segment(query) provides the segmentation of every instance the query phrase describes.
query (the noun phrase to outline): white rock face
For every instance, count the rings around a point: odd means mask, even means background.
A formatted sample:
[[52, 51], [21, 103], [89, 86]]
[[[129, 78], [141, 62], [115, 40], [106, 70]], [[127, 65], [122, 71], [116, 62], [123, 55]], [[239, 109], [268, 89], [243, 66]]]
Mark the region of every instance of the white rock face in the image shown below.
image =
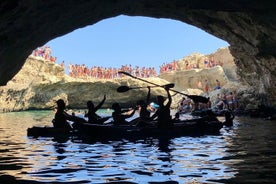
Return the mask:
[[[70, 108], [86, 108], [86, 101], [91, 100], [96, 104], [100, 102], [106, 93], [107, 99], [104, 107], [110, 107], [115, 102], [119, 102], [123, 105], [135, 105], [136, 101], [145, 98], [147, 94], [147, 87], [149, 84], [127, 77], [111, 80], [97, 80], [93, 79], [87, 80], [72, 78], [64, 74], [63, 68], [59, 65], [39, 58], [29, 57], [20, 72], [5, 86], [0, 88], [0, 112], [25, 110], [30, 109], [52, 109], [55, 105], [55, 101], [60, 98], [64, 99]], [[117, 93], [117, 88], [123, 85], [133, 87], [146, 87], [138, 90], [132, 90], [122, 93]], [[157, 78], [147, 78], [147, 80], [160, 85], [169, 83], [163, 79]], [[152, 88], [152, 98], [160, 94], [165, 94], [163, 88]]]
[[[32, 109], [51, 109], [55, 107], [55, 101], [61, 98], [64, 99], [69, 108], [86, 108], [86, 101], [91, 100], [96, 104], [102, 100], [104, 95], [108, 96], [103, 107], [110, 108], [114, 102], [118, 102], [125, 106], [134, 106], [138, 100], [145, 99], [147, 94], [147, 88], [150, 84], [127, 76], [122, 78], [112, 79], [103, 79], [99, 80], [93, 79], [85, 80], [72, 78], [64, 74], [64, 69], [58, 64], [38, 58], [29, 56], [21, 70], [6, 86], [0, 88], [0, 112], [25, 110]], [[194, 54], [186, 57], [178, 61], [178, 65], [181, 70], [177, 71], [164, 73], [160, 77], [152, 78], [146, 78], [145, 80], [161, 85], [171, 83], [175, 84], [174, 90], [188, 94], [201, 95], [210, 97], [213, 102], [217, 93], [225, 94], [234, 91], [241, 97], [240, 101], [247, 104], [251, 103], [256, 106], [257, 102], [254, 97], [254, 90], [244, 84], [239, 83], [235, 71], [236, 69], [228, 49], [219, 49], [216, 53], [212, 54], [213, 57], [218, 58], [223, 62], [223, 67], [218, 66], [208, 69], [197, 69], [185, 70], [181, 69], [182, 62], [188, 59], [191, 62], [202, 62], [206, 56], [198, 54]], [[165, 90], [159, 87], [151, 89], [151, 100], [154, 101], [157, 95], [161, 95], [166, 96]], [[139, 89], [133, 89], [123, 93], [118, 93], [116, 89], [120, 86], [139, 87], [146, 87]], [[173, 97], [173, 101], [172, 108], [176, 107], [179, 100], [183, 95], [172, 93]], [[210, 91], [209, 95], [203, 92], [205, 78], [208, 80]], [[216, 79], [220, 81], [222, 89], [218, 90], [213, 90], [216, 84]], [[198, 81], [202, 81], [202, 88], [197, 88]]]

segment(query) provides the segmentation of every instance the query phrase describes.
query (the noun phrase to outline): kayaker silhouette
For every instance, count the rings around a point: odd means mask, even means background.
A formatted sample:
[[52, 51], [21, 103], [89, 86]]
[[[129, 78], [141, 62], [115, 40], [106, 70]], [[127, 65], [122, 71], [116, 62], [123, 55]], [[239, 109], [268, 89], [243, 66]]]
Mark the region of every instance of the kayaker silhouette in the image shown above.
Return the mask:
[[135, 113], [136, 109], [135, 108], [131, 110], [133, 112], [129, 113], [125, 113], [128, 112], [129, 112], [129, 110], [127, 111], [122, 111], [121, 107], [119, 103], [113, 103], [112, 105], [112, 109], [115, 111], [112, 113], [113, 120], [113, 124], [116, 125], [127, 125], [130, 123], [125, 119], [132, 117]]
[[104, 97], [102, 101], [95, 107], [93, 102], [91, 100], [87, 102], [88, 113], [84, 115], [86, 116], [84, 117], [88, 117], [88, 123], [99, 124], [101, 124], [108, 120], [111, 117], [103, 117], [99, 116], [96, 112], [101, 108], [104, 103], [106, 99], [106, 95], [104, 95]]
[[69, 130], [73, 129], [73, 126], [67, 121], [71, 121], [75, 123], [87, 122], [82, 118], [80, 118], [76, 116], [73, 116], [64, 111], [66, 106], [64, 100], [60, 99], [57, 102], [56, 100], [57, 106], [57, 110], [55, 114], [55, 117], [52, 122], [54, 127], [57, 128], [59, 128]]
[[156, 118], [157, 118], [158, 126], [161, 127], [167, 127], [172, 125], [172, 119], [170, 113], [170, 108], [172, 101], [172, 99], [169, 90], [171, 89], [167, 87], [164, 87], [165, 91], [166, 90], [168, 98], [168, 101], [166, 105], [164, 105], [165, 99], [163, 96], [157, 96], [157, 103], [159, 106], [159, 107], [155, 113], [151, 118], [152, 120]]

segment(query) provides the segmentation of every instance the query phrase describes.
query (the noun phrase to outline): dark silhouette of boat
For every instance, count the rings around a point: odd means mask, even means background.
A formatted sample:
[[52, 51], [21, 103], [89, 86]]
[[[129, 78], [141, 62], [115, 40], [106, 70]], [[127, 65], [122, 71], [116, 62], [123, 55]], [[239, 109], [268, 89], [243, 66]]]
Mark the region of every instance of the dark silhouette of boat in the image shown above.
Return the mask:
[[200, 117], [188, 120], [173, 120], [173, 122], [170, 126], [164, 127], [159, 127], [155, 121], [151, 122], [141, 126], [137, 125], [113, 125], [112, 123], [106, 124], [92, 124], [86, 123], [78, 124], [75, 129], [69, 130], [59, 129], [52, 127], [33, 127], [27, 129], [27, 136], [38, 137], [75, 136], [82, 138], [84, 137], [87, 138], [107, 139], [122, 138], [129, 138], [133, 139], [137, 138], [158, 137], [156, 138], [163, 137], [170, 138], [174, 137], [189, 136], [213, 135], [217, 135], [220, 133], [220, 129], [223, 127], [223, 123], [219, 121], [216, 117], [204, 116], [206, 117]]

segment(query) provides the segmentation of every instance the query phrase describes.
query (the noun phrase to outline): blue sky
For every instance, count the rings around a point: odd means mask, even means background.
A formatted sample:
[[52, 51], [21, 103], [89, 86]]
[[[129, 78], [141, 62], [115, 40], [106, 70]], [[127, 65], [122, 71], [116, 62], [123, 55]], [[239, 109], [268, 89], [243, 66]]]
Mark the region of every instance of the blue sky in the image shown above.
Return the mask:
[[144, 17], [139, 17], [119, 16], [112, 18], [103, 20], [93, 25], [78, 29], [68, 34], [50, 41], [46, 45], [50, 46], [52, 50], [52, 55], [57, 57], [57, 63], [61, 63], [61, 61], [65, 61], [67, 67], [69, 63], [76, 64], [84, 64], [90, 67], [94, 66], [113, 67], [119, 68], [121, 65], [130, 64], [137, 66], [154, 67], [158, 71], [160, 66], [164, 63], [169, 63], [175, 59], [178, 60], [194, 52], [199, 52], [203, 54], [209, 54], [216, 51], [219, 48], [228, 46], [229, 44], [223, 40], [213, 36], [198, 28], [179, 21], [168, 19], [160, 19]]

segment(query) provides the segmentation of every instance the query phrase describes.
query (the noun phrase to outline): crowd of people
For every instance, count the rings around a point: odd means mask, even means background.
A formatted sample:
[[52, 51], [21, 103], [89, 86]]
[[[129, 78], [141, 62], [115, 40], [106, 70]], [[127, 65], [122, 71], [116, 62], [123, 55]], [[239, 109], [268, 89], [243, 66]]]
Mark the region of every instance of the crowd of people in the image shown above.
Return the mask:
[[[201, 66], [197, 63], [194, 63], [190, 62], [187, 60], [184, 61], [184, 66], [185, 67], [179, 68], [176, 60], [172, 60], [174, 61], [167, 63], [163, 63], [160, 67], [160, 74], [165, 73], [171, 71], [188, 70], [195, 69], [199, 69], [200, 67]], [[217, 66], [221, 66], [224, 64], [220, 61], [216, 61], [212, 55], [209, 60], [209, 58], [207, 57], [204, 58], [203, 63], [203, 68], [211, 68]]]
[[158, 75], [153, 67], [145, 67], [139, 68], [141, 67], [137, 66], [133, 68], [132, 65], [123, 65], [119, 68], [105, 67], [98, 66], [94, 66], [90, 68], [83, 64], [82, 65], [74, 64], [76, 65], [71, 64], [68, 65], [69, 76], [76, 78], [81, 78], [86, 79], [90, 78], [103, 79], [111, 79], [123, 77], [117, 72], [122, 71], [124, 71], [129, 73], [136, 77], [148, 78], [149, 77], [155, 77]]
[[50, 47], [49, 46], [45, 46], [43, 47], [39, 47], [32, 52], [32, 55], [36, 57], [40, 57], [46, 60], [50, 60], [52, 62], [56, 62], [57, 58], [52, 55], [52, 51]]
[[[104, 79], [109, 79], [118, 78], [122, 76], [117, 71], [124, 71], [129, 73], [133, 75], [133, 76], [145, 78], [151, 77], [155, 77], [158, 75], [154, 67], [147, 67], [143, 66], [143, 67], [136, 66], [134, 67], [130, 64], [123, 65], [119, 68], [109, 67], [97, 66], [89, 67], [84, 64], [74, 64], [70, 63], [68, 66], [68, 70], [69, 76], [76, 78], [89, 79], [89, 78]], [[57, 57], [52, 55], [52, 50], [48, 45], [39, 47], [32, 52], [32, 55], [36, 57], [40, 57], [44, 59], [52, 62], [57, 63]], [[176, 59], [171, 62], [162, 64], [159, 69], [159, 73], [162, 74], [167, 72], [174, 71], [183, 70], [183, 68], [179, 68]], [[204, 58], [204, 68], [210, 68], [218, 65], [222, 66], [222, 62], [218, 61], [219, 62], [215, 61], [213, 56], [209, 58], [207, 57]], [[187, 60], [185, 60], [185, 65], [184, 69], [186, 70], [199, 68], [198, 64], [192, 64]], [[65, 62], [63, 61], [59, 64], [65, 69]]]
[[224, 109], [236, 110], [238, 107], [238, 103], [237, 96], [235, 92], [230, 92], [227, 94], [217, 94], [216, 101], [215, 99], [215, 104], [214, 108], [221, 110]]
[[210, 101], [207, 104], [203, 103], [195, 104], [193, 100], [187, 97], [183, 97], [178, 103], [177, 110], [179, 113], [186, 113], [199, 109], [201, 110], [206, 109], [212, 109], [215, 111], [228, 110], [233, 111], [238, 109], [238, 102], [237, 97], [235, 92], [228, 92], [230, 93], [218, 94], [217, 95], [213, 105]]
[[[68, 70], [69, 76], [76, 78], [89, 79], [89, 78], [104, 79], [110, 79], [122, 77], [118, 72], [119, 71], [124, 71], [129, 73], [133, 75], [133, 76], [145, 78], [152, 77], [156, 77], [157, 73], [154, 67], [141, 67], [137, 66], [133, 67], [131, 64], [127, 65], [123, 65], [119, 68], [112, 67], [94, 66], [90, 68], [84, 64], [74, 64], [70, 63], [69, 65], [68, 63]], [[32, 52], [32, 56], [36, 57], [40, 57], [46, 60], [48, 60], [52, 62], [57, 63], [57, 57], [52, 56], [52, 51], [50, 47], [46, 45], [47, 46], [39, 47]], [[65, 62], [63, 61], [59, 64], [65, 69]]]
[[175, 71], [178, 69], [177, 65], [177, 61], [175, 59], [173, 62], [167, 63], [163, 63], [160, 67], [160, 74], [161, 74], [171, 71]]
[[204, 59], [204, 67], [207, 68], [211, 68], [217, 66], [221, 66], [224, 64], [220, 61], [216, 61], [213, 56], [212, 56], [210, 60], [208, 59], [210, 58], [206, 57]]

